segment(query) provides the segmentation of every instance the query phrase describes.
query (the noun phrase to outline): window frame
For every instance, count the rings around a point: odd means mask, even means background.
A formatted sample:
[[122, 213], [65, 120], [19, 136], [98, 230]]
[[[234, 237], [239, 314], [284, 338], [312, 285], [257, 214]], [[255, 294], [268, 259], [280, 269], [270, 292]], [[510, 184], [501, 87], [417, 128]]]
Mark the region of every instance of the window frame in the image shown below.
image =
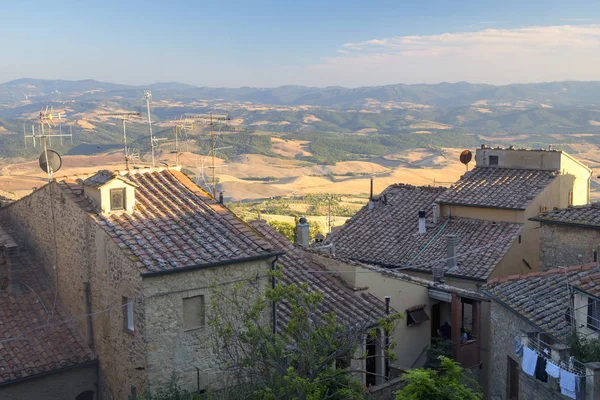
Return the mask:
[[123, 319], [123, 330], [131, 334], [135, 333], [135, 328], [133, 310], [133, 302], [129, 298], [122, 296]]
[[[183, 328], [184, 332], [194, 331], [200, 329], [204, 328], [206, 325], [206, 307], [205, 296], [202, 294], [198, 295], [182, 297], [182, 316]], [[200, 299], [201, 307], [201, 315], [200, 319], [199, 324], [194, 324], [194, 325], [186, 323], [186, 305], [185, 307], [186, 300], [196, 299], [198, 298]], [[193, 317], [190, 314], [189, 318]]]
[[[121, 211], [126, 209], [126, 188], [112, 188], [114, 189], [110, 189], [109, 193], [110, 201], [110, 210], [113, 211]], [[114, 207], [113, 198], [113, 193], [115, 193], [118, 192], [121, 194], [122, 201], [122, 205], [119, 207]]]
[[[498, 164], [499, 166], [499, 156], [497, 155], [489, 155], [488, 160], [488, 165], [492, 166], [493, 165], [497, 166]], [[494, 162], [491, 161], [494, 160]]]
[[590, 296], [587, 296], [588, 302], [587, 312], [586, 317], [586, 327], [596, 332], [600, 332], [600, 304], [598, 304], [598, 300], [595, 299]]

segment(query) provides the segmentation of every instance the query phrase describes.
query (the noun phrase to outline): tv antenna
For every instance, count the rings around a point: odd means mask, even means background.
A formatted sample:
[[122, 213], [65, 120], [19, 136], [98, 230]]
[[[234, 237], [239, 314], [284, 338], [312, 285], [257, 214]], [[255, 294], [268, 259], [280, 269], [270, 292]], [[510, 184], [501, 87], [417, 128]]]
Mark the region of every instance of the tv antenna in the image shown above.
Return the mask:
[[135, 154], [133, 150], [129, 149], [127, 144], [126, 123], [131, 117], [138, 117], [142, 114], [139, 112], [116, 112], [112, 113], [103, 113], [99, 115], [104, 116], [114, 117], [122, 121], [123, 131], [124, 154], [126, 169], [129, 169], [129, 161], [135, 159]]
[[226, 121], [230, 120], [230, 117], [226, 114], [216, 114], [210, 113], [208, 114], [184, 114], [184, 118], [191, 120], [208, 123], [210, 126], [211, 150], [209, 154], [211, 157], [211, 166], [207, 167], [211, 169], [211, 178], [212, 194], [214, 199], [216, 199], [216, 191], [215, 160], [216, 154], [215, 141], [214, 126], [215, 122]]
[[152, 130], [152, 126], [150, 110], [150, 100], [152, 95], [150, 90], [146, 90], [145, 92], [144, 90], [144, 96], [146, 100], [149, 130], [150, 134], [151, 150], [152, 166], [155, 167], [155, 145], [156, 145]]
[[63, 134], [61, 126], [58, 134], [51, 133], [51, 129], [56, 127], [56, 121], [60, 121], [66, 118], [65, 113], [55, 112], [52, 107], [47, 107], [41, 109], [39, 116], [40, 128], [38, 132], [35, 131], [35, 125], [32, 125], [32, 135], [27, 135], [24, 126], [24, 135], [25, 147], [27, 147], [27, 139], [31, 137], [35, 149], [36, 145], [36, 138], [38, 138], [43, 149], [39, 159], [40, 168], [47, 173], [49, 181], [52, 181], [53, 173], [58, 171], [62, 165], [62, 159], [58, 153], [48, 148], [48, 140], [51, 146], [51, 137], [60, 137], [62, 146], [62, 137], [70, 137], [72, 145], [72, 125], [69, 134]]

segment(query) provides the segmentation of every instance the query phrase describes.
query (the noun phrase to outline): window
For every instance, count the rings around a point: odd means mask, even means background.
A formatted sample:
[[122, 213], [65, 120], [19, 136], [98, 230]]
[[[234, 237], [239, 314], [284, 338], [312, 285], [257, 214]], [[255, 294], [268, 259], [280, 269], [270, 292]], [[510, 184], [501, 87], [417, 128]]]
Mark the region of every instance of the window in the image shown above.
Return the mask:
[[407, 319], [407, 326], [411, 326], [416, 325], [429, 320], [429, 318], [424, 308], [424, 307], [420, 308], [414, 309], [410, 309], [406, 311]]
[[132, 333], [134, 332], [133, 311], [133, 304], [131, 300], [126, 297], [122, 297], [123, 321], [123, 327], [125, 331]]
[[598, 304], [598, 301], [588, 296], [587, 326], [587, 327], [596, 331], [600, 331], [600, 304]]
[[491, 156], [493, 155], [489, 156], [489, 165], [498, 165], [499, 163], [499, 156]]
[[119, 189], [111, 189], [110, 192], [110, 207], [111, 211], [116, 210], [124, 210], [125, 208], [125, 188], [121, 188]]
[[519, 400], [519, 365], [516, 361], [509, 357], [508, 358], [507, 373], [508, 377], [507, 382], [507, 399], [512, 400]]
[[204, 296], [200, 295], [200, 296], [189, 297], [183, 299], [183, 308], [184, 330], [190, 330], [197, 329], [203, 327], [205, 323]]

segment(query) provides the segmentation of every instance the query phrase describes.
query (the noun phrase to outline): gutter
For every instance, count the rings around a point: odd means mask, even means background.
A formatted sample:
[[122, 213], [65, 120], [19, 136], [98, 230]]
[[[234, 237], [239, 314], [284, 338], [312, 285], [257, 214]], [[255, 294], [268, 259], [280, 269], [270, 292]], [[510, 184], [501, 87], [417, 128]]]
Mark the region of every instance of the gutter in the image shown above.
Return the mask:
[[212, 267], [230, 265], [239, 263], [248, 262], [267, 259], [272, 257], [276, 257], [284, 255], [286, 253], [279, 251], [273, 252], [259, 255], [236, 259], [231, 259], [209, 263], [202, 264], [198, 264], [179, 268], [177, 267], [165, 270], [155, 271], [143, 273], [141, 275], [142, 278], [166, 275], [189, 271], [197, 270]]
[[0, 387], [4, 387], [9, 386], [13, 384], [17, 384], [22, 382], [35, 379], [54, 374], [65, 372], [72, 369], [89, 366], [93, 365], [98, 366], [98, 362], [97, 358], [92, 360], [89, 360], [82, 363], [76, 364], [69, 366], [40, 373], [12, 380], [6, 382], [0, 383]]
[[561, 225], [593, 229], [600, 230], [600, 226], [596, 225], [591, 225], [583, 224], [568, 222], [558, 221], [546, 219], [542, 219], [538, 217], [532, 217], [528, 219], [531, 221], [549, 224], [556, 225]]
[[540, 331], [550, 336], [555, 340], [560, 343], [564, 343], [564, 339], [560, 339], [555, 336], [551, 333], [542, 328], [538, 325], [515, 310], [507, 304], [493, 295], [485, 289], [480, 289], [482, 293], [489, 297], [494, 301], [501, 305], [524, 321], [532, 325]]

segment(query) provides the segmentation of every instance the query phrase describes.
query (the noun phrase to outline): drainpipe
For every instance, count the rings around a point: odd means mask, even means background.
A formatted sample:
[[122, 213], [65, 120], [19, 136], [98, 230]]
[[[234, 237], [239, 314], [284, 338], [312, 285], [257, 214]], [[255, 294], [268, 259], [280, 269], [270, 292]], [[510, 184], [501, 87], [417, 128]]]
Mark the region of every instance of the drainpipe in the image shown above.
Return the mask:
[[[277, 306], [276, 301], [273, 301], [272, 308], [272, 328], [273, 334], [275, 334], [277, 330]], [[277, 269], [277, 263], [279, 259], [279, 256], [276, 256], [272, 263], [271, 270], [274, 273]], [[271, 283], [272, 289], [275, 289], [276, 283], [276, 279], [274, 275], [271, 278]]]
[[[388, 380], [390, 379], [390, 375], [389, 358], [386, 353], [385, 358], [385, 379]], [[391, 297], [389, 296], [385, 296], [386, 311], [386, 317], [389, 317], [390, 309], [390, 303]], [[386, 328], [385, 337], [385, 351], [387, 351], [389, 347], [389, 332]]]

